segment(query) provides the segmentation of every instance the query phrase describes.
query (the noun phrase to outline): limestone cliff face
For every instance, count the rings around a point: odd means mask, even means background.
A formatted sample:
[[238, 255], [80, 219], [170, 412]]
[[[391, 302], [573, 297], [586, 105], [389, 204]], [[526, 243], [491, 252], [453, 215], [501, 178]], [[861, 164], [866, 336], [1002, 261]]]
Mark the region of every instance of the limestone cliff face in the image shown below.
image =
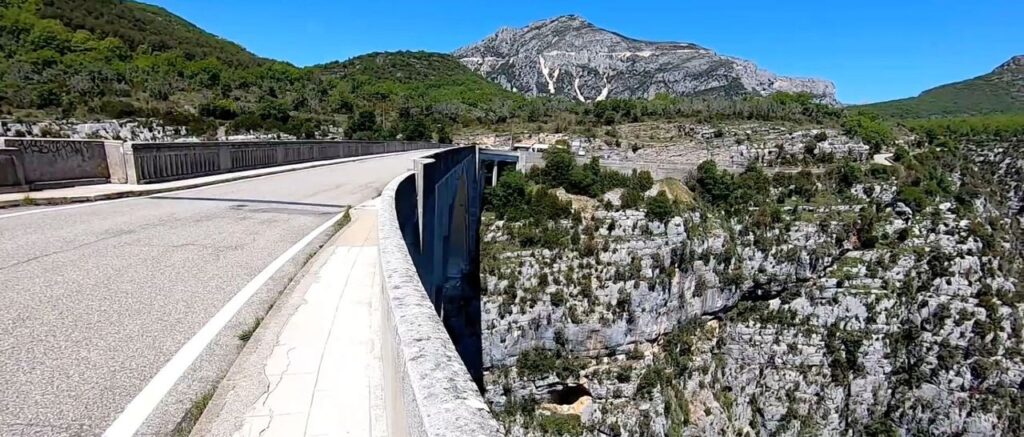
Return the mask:
[[[661, 222], [649, 219], [644, 212], [597, 206], [577, 225], [582, 236], [573, 248], [508, 250], [517, 223], [491, 222], [484, 228], [483, 319], [487, 398], [514, 436], [569, 434], [599, 436], [732, 435], [1009, 435], [1020, 431], [1024, 417], [1024, 299], [1022, 295], [1024, 156], [1014, 145], [991, 144], [970, 150], [971, 160], [952, 178], [960, 184], [968, 172], [984, 171], [1000, 189], [958, 204], [941, 203], [916, 212], [895, 200], [896, 186], [883, 180], [854, 185], [837, 204], [792, 205], [770, 220], [739, 221], [707, 211], [696, 211]], [[870, 232], [862, 230], [868, 221], [875, 223]]]
[[78, 122], [71, 120], [57, 120], [55, 121], [23, 122], [0, 121], [0, 135], [10, 137], [38, 137], [127, 141], [175, 141], [183, 139], [197, 139], [189, 134], [186, 127], [164, 126], [153, 120], [115, 120], [91, 122]]
[[808, 92], [829, 103], [836, 103], [834, 84], [825, 80], [783, 77], [764, 70], [751, 62], [718, 54], [708, 49], [689, 43], [664, 43], [635, 40], [597, 27], [577, 16], [564, 16], [535, 23], [520, 29], [505, 28], [476, 44], [457, 50], [454, 54], [463, 64], [507, 88], [530, 95], [559, 95], [583, 101], [603, 100], [610, 97], [625, 98], [652, 98], [659, 93], [674, 95], [714, 95], [767, 94], [778, 92]]
[[[73, 120], [60, 120], [31, 122], [9, 121], [0, 121], [0, 136], [11, 137], [38, 137], [105, 140], [136, 142], [165, 142], [211, 140], [218, 140], [297, 139], [293, 136], [279, 133], [253, 132], [243, 135], [229, 135], [226, 127], [220, 127], [215, 136], [207, 136], [201, 137], [189, 131], [189, 127], [165, 125], [160, 120], [150, 119], [126, 119], [88, 122], [80, 122]], [[335, 130], [328, 135], [340, 136], [342, 132]]]

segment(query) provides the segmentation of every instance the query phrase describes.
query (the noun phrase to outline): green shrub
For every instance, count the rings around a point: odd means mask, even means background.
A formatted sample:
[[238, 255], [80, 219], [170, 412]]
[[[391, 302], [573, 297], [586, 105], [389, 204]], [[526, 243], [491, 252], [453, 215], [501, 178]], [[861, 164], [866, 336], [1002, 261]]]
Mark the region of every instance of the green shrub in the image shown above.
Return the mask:
[[198, 135], [205, 135], [218, 129], [216, 123], [188, 112], [170, 110], [161, 114], [160, 119], [164, 124], [174, 126], [185, 126], [191, 134]]
[[814, 198], [818, 191], [817, 180], [813, 173], [805, 169], [795, 173], [780, 172], [776, 173], [772, 176], [772, 185], [780, 189], [780, 197], [787, 199], [795, 197], [804, 201], [809, 201]]
[[624, 209], [635, 209], [644, 203], [644, 194], [631, 188], [625, 189], [620, 197], [620, 206]]
[[635, 396], [640, 399], [650, 399], [654, 391], [661, 386], [662, 381], [666, 378], [665, 372], [661, 367], [656, 365], [645, 370], [637, 382]]
[[875, 114], [868, 112], [862, 111], [847, 116], [842, 122], [842, 127], [846, 135], [856, 137], [861, 139], [871, 147], [872, 153], [877, 153], [884, 148], [892, 146], [895, 142], [895, 135], [890, 127]]
[[537, 427], [544, 435], [553, 436], [579, 436], [583, 435], [584, 429], [580, 416], [576, 415], [546, 414], [541, 414], [537, 419]]
[[894, 153], [893, 160], [898, 163], [906, 163], [912, 161], [912, 157], [910, 152], [905, 146], [900, 146], [895, 149]]
[[204, 103], [199, 106], [198, 111], [201, 116], [228, 121], [233, 120], [239, 116], [239, 110], [237, 104], [233, 101], [225, 99], [221, 99]]
[[732, 177], [727, 171], [718, 169], [717, 163], [711, 160], [707, 160], [699, 164], [690, 182], [690, 189], [699, 195], [704, 201], [714, 205], [723, 205], [729, 201], [734, 190]]
[[577, 165], [574, 157], [569, 149], [562, 147], [552, 147], [544, 151], [543, 156], [545, 163], [541, 172], [542, 182], [553, 187], [565, 187], [567, 191], [576, 192], [575, 188], [570, 183], [572, 175]]
[[898, 428], [890, 421], [883, 417], [878, 417], [865, 426], [863, 435], [875, 437], [897, 437], [901, 435]]
[[904, 204], [916, 212], [920, 212], [929, 206], [930, 200], [923, 190], [914, 186], [904, 185], [899, 188], [897, 193], [896, 200]]
[[496, 185], [486, 188], [484, 199], [486, 209], [494, 211], [498, 219], [507, 219], [516, 221], [528, 218], [527, 209], [528, 192], [527, 187], [528, 183], [525, 175], [516, 171], [503, 173]]
[[676, 213], [671, 200], [664, 191], [660, 191], [654, 196], [647, 198], [646, 203], [646, 216], [652, 220], [663, 223], [671, 218]]
[[858, 165], [849, 161], [844, 161], [834, 169], [837, 184], [840, 188], [849, 189], [858, 184], [862, 183], [864, 179], [864, 170]]
[[97, 109], [102, 114], [108, 117], [116, 119], [136, 117], [144, 114], [141, 110], [131, 103], [123, 100], [106, 99], [100, 102]]
[[761, 203], [767, 198], [770, 193], [770, 178], [757, 162], [751, 162], [742, 172], [734, 178], [733, 191], [729, 204], [733, 206], [744, 206]]
[[578, 376], [580, 369], [580, 364], [573, 358], [564, 355], [559, 351], [554, 351], [538, 348], [522, 351], [517, 358], [515, 365], [518, 371], [525, 377], [529, 379], [537, 379], [547, 377], [552, 375], [564, 380]]
[[290, 118], [286, 124], [280, 130], [285, 133], [289, 134], [301, 139], [315, 139], [320, 129], [320, 125], [318, 120], [305, 116], [296, 116]]
[[422, 117], [408, 116], [400, 121], [400, 131], [402, 136], [402, 140], [407, 141], [426, 141], [432, 139], [432, 136], [428, 128], [425, 120]]
[[652, 175], [648, 170], [638, 171], [633, 169], [629, 179], [628, 186], [633, 189], [642, 192], [647, 192], [654, 186], [654, 180]]
[[371, 135], [377, 128], [377, 122], [375, 113], [372, 111], [365, 110], [359, 112], [353, 120], [349, 123], [347, 131], [354, 139], [356, 134]]

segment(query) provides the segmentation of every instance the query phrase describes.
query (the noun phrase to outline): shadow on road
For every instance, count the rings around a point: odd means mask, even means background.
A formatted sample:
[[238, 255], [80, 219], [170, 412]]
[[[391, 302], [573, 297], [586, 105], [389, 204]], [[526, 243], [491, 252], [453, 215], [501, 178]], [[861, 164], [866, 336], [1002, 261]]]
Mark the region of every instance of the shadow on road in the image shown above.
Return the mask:
[[324, 208], [345, 208], [347, 205], [333, 204], [328, 204], [310, 203], [286, 201], [255, 199], [216, 198], [191, 197], [169, 196], [148, 197], [149, 200], [176, 200], [199, 201], [238, 203], [273, 204], [283, 205], [300, 206]]

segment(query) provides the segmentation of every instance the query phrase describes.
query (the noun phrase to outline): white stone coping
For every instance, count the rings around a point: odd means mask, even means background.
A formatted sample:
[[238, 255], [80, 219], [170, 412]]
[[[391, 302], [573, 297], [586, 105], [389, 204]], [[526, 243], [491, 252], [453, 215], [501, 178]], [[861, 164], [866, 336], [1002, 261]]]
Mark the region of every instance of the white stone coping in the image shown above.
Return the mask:
[[462, 361], [426, 293], [405, 243], [400, 227], [396, 209], [396, 190], [402, 182], [415, 174], [411, 172], [398, 177], [385, 188], [380, 199], [378, 227], [383, 293], [382, 316], [384, 320], [382, 331], [386, 407], [390, 425], [390, 435], [455, 436], [462, 437], [503, 435], [502, 429], [492, 415]]
[[49, 141], [72, 142], [89, 142], [102, 143], [109, 140], [97, 139], [87, 139], [79, 138], [75, 139], [69, 138], [40, 137], [22, 137], [0, 136], [0, 144], [6, 141], [22, 141], [26, 140], [39, 141]]

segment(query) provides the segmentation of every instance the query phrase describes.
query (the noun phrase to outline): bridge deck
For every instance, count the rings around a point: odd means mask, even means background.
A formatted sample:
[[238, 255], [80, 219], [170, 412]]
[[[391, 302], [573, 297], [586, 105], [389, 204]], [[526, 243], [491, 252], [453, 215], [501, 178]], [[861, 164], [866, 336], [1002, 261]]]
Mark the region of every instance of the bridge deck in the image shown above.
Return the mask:
[[315, 168], [349, 162], [356, 162], [373, 158], [373, 156], [360, 156], [330, 160], [307, 162], [226, 173], [200, 177], [140, 185], [136, 184], [112, 183], [85, 185], [28, 192], [0, 192], [0, 208], [21, 207], [23, 211], [26, 204], [39, 205], [58, 205], [76, 202], [85, 202], [154, 195], [161, 193], [188, 189], [287, 172]]
[[[0, 435], [94, 435], [104, 432], [116, 420], [124, 422], [126, 405], [134, 406], [128, 422], [146, 417], [140, 432], [166, 435], [195, 400], [213, 388], [233, 362], [243, 343], [236, 337], [262, 315], [298, 271], [319, 239], [314, 234], [349, 205], [357, 205], [376, 196], [390, 180], [411, 167], [410, 157], [430, 152], [413, 153], [281, 174], [152, 197], [68, 207], [42, 208], [20, 216], [17, 210], [0, 211], [0, 361]], [[169, 389], [144, 392], [156, 375], [167, 376], [168, 362], [186, 365]], [[232, 317], [220, 321], [224, 308], [248, 290], [252, 294]], [[183, 347], [213, 329], [207, 345], [186, 351]], [[312, 238], [312, 245], [296, 244]]]

